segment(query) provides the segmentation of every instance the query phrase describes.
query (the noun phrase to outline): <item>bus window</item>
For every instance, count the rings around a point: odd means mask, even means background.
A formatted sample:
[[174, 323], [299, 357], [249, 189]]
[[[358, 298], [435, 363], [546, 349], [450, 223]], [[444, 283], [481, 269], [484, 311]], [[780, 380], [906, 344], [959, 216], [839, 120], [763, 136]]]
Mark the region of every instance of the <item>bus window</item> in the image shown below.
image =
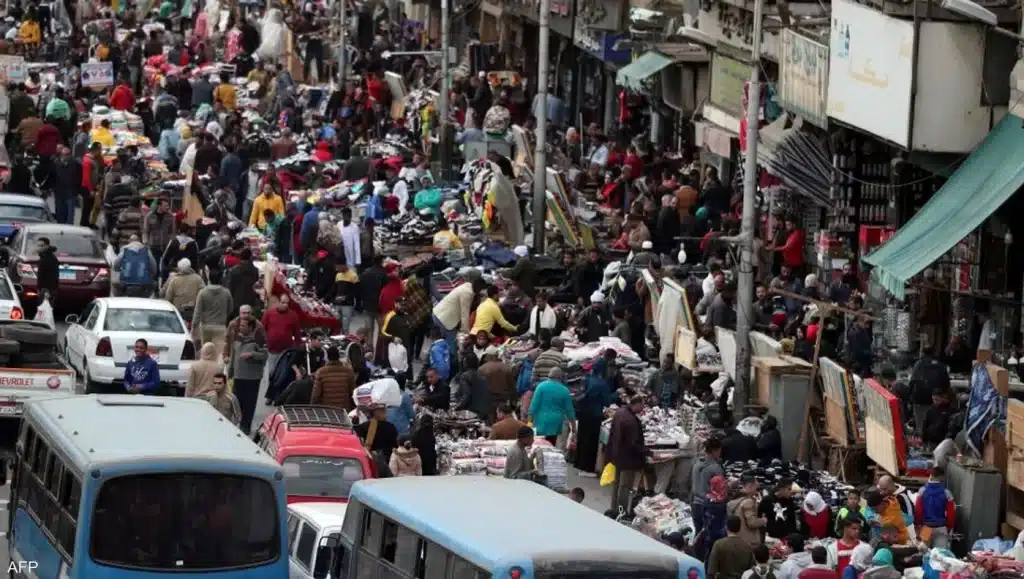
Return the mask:
[[314, 549], [316, 542], [316, 538], [317, 532], [311, 525], [304, 524], [299, 534], [298, 546], [296, 552], [296, 558], [301, 565], [310, 570]]
[[149, 473], [117, 477], [104, 482], [97, 493], [90, 540], [90, 555], [98, 564], [158, 571], [209, 571], [256, 566], [276, 561], [280, 556], [280, 533], [274, 487], [265, 480], [244, 476], [204, 473]]
[[421, 548], [420, 545], [420, 538], [417, 534], [403, 526], [398, 526], [398, 530], [396, 550], [396, 555], [394, 565], [406, 575], [412, 577], [416, 576], [421, 566], [420, 561]]
[[426, 553], [425, 556], [424, 575], [419, 579], [447, 579], [449, 569], [452, 567], [450, 562], [452, 557], [451, 553], [443, 547], [435, 543], [425, 540]]
[[453, 557], [453, 564], [452, 579], [482, 579], [486, 576], [486, 572], [476, 567], [468, 561], [460, 557]]
[[380, 550], [383, 524], [384, 519], [381, 515], [375, 512], [367, 510], [364, 516], [364, 527], [362, 535], [362, 548], [375, 557], [379, 555]]

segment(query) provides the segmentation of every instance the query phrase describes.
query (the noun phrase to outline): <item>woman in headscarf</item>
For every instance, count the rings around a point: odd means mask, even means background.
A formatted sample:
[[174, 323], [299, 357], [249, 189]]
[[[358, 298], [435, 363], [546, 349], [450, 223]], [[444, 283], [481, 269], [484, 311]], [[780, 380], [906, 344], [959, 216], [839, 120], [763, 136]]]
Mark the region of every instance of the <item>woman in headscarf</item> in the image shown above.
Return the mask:
[[881, 548], [874, 555], [871, 562], [871, 566], [861, 574], [861, 579], [900, 579], [903, 575], [894, 568], [894, 557], [892, 551], [885, 548]]
[[716, 541], [726, 536], [727, 504], [729, 492], [728, 483], [725, 477], [721, 475], [714, 475], [710, 480], [703, 508], [703, 528], [697, 531], [703, 533], [702, 547], [698, 555], [702, 560], [707, 560], [713, 546]]
[[191, 365], [188, 374], [185, 397], [199, 397], [213, 390], [214, 375], [222, 371], [223, 366], [217, 362], [217, 348], [211, 341], [202, 345], [200, 353], [200, 359]]
[[804, 537], [820, 539], [828, 537], [832, 528], [831, 519], [831, 511], [819, 493], [815, 491], [811, 491], [806, 494], [803, 503], [801, 513], [801, 524], [803, 531]]
[[277, 8], [272, 8], [267, 13], [267, 15], [262, 24], [262, 28], [260, 36], [261, 43], [256, 53], [263, 62], [274, 62], [281, 58], [284, 54], [285, 28], [283, 14], [281, 10]]
[[854, 549], [851, 555], [850, 562], [843, 570], [842, 575], [840, 579], [860, 579], [864, 571], [871, 567], [873, 555], [873, 549], [868, 543], [860, 543]]

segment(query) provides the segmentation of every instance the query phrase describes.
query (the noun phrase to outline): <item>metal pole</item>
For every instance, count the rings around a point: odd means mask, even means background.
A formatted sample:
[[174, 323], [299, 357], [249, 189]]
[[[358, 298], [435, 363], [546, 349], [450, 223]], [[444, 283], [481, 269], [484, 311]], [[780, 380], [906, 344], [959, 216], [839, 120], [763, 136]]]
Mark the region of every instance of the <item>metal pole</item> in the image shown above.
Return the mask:
[[539, 47], [538, 84], [537, 88], [540, 104], [535, 132], [536, 144], [534, 165], [533, 216], [533, 247], [536, 254], [543, 254], [545, 246], [546, 197], [546, 144], [549, 44], [549, 28], [550, 0], [541, 0], [539, 11]]
[[751, 79], [747, 91], [748, 98], [746, 114], [747, 121], [743, 208], [740, 239], [741, 243], [741, 255], [738, 280], [737, 294], [736, 377], [734, 396], [734, 408], [738, 411], [737, 416], [742, 417], [743, 408], [748, 400], [751, 357], [749, 335], [753, 327], [754, 272], [753, 245], [756, 224], [757, 160], [760, 88], [759, 77], [762, 27], [764, 0], [755, 0], [753, 30]]
[[346, 88], [346, 76], [347, 52], [347, 30], [348, 26], [347, 13], [347, 0], [339, 0], [340, 14], [340, 41], [339, 68], [339, 77], [338, 81], [339, 89], [343, 95]]
[[[441, 174], [447, 176], [450, 170], [451, 158], [451, 136], [449, 132], [449, 113], [448, 103], [450, 88], [449, 55], [450, 37], [450, 0], [441, 0], [441, 71], [442, 77], [440, 85], [440, 95], [438, 100], [439, 142], [441, 149], [438, 158], [441, 162]], [[478, 122], [482, 125], [482, 118]]]

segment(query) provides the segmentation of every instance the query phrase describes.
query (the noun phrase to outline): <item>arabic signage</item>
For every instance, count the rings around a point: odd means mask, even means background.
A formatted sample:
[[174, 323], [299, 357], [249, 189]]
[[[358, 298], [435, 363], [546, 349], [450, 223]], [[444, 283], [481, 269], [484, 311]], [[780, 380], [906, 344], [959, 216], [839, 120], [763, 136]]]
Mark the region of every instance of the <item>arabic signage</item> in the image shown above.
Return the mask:
[[97, 88], [111, 86], [114, 84], [113, 62], [98, 62], [96, 63], [83, 63], [81, 67], [81, 85], [84, 87], [93, 87]]
[[782, 34], [782, 52], [780, 60], [780, 74], [778, 98], [785, 109], [801, 116], [809, 122], [823, 128], [827, 127], [828, 47], [787, 29]]
[[589, 30], [585, 28], [577, 20], [574, 33], [574, 42], [576, 46], [602, 62], [617, 64], [628, 64], [633, 59], [630, 50], [615, 50], [615, 43], [621, 39], [628, 38], [628, 34], [621, 34]]
[[576, 19], [583, 27], [594, 30], [619, 31], [626, 27], [624, 20], [625, 4], [616, 0], [577, 0]]
[[832, 5], [832, 20], [830, 38], [827, 110], [828, 116], [906, 148], [909, 139], [912, 86], [914, 28], [912, 22], [895, 19], [875, 10], [847, 0], [836, 0]]
[[[571, 17], [573, 0], [552, 0], [549, 17], [549, 25], [551, 30], [562, 37], [569, 38], [572, 33], [573, 21]], [[539, 16], [540, 0], [505, 0], [504, 10], [514, 15], [520, 16], [534, 23], [539, 23]], [[535, 39], [528, 39], [531, 43]]]
[[715, 52], [712, 59], [712, 64], [710, 84], [710, 101], [712, 105], [736, 117], [742, 117], [745, 86], [750, 79], [751, 69], [749, 65]]

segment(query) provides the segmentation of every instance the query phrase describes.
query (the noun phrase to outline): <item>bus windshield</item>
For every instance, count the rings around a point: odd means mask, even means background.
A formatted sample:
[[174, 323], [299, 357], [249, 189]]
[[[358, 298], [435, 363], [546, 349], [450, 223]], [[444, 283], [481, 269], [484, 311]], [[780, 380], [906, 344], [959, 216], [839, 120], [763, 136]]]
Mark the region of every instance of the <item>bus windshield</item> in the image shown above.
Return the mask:
[[174, 473], [121, 476], [107, 481], [101, 486], [96, 499], [90, 544], [90, 556], [98, 564], [157, 571], [219, 570], [248, 567], [270, 563], [280, 556], [279, 521], [273, 487], [269, 482], [251, 477], [206, 473]]
[[363, 468], [359, 461], [351, 458], [312, 456], [291, 456], [284, 459], [283, 464], [286, 494], [293, 496], [339, 498], [348, 498], [353, 484], [364, 478]]

